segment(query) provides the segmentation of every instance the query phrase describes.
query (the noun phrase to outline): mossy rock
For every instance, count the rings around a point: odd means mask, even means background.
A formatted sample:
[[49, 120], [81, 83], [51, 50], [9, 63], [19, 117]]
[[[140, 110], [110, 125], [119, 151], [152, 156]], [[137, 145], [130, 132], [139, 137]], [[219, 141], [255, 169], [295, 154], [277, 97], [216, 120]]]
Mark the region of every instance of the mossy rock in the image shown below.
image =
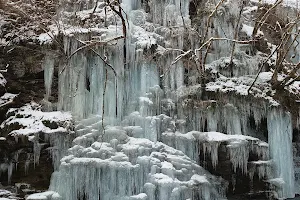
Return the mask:
[[10, 124], [6, 126], [5, 125], [3, 129], [1, 129], [1, 133], [0, 136], [5, 137], [11, 132], [14, 130], [18, 130], [24, 127], [18, 123], [13, 123], [11, 124]]
[[43, 120], [42, 123], [47, 127], [51, 129], [57, 129], [58, 128], [58, 124], [55, 122], [47, 120]]

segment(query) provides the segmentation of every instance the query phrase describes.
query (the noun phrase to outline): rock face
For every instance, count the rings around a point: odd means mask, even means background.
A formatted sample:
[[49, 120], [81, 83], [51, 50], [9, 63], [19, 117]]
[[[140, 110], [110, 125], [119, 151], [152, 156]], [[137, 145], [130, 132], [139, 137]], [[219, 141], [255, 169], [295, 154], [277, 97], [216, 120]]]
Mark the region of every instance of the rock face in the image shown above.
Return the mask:
[[[7, 186], [12, 184], [17, 187], [13, 189], [18, 193], [19, 197], [23, 197], [27, 194], [33, 193], [36, 190], [44, 190], [48, 188], [51, 175], [54, 169], [58, 167], [57, 159], [58, 160], [63, 157], [72, 140], [72, 119], [71, 114], [59, 112], [41, 112], [41, 106], [33, 102], [20, 108], [9, 109], [7, 116], [8, 117], [1, 125], [0, 149], [1, 161], [1, 178], [0, 176], [1, 183]], [[19, 188], [20, 183], [25, 183], [29, 186], [24, 188]]]
[[[3, 90], [3, 104], [18, 107], [14, 109], [3, 108], [0, 142], [0, 182], [5, 185], [24, 182], [41, 191], [49, 187], [49, 191], [28, 196], [26, 200], [108, 200], [112, 199], [127, 200], [163, 200], [247, 198], [275, 199], [282, 198], [292, 198], [300, 192], [294, 189], [299, 184], [297, 162], [299, 119], [299, 82], [291, 66], [299, 61], [298, 52], [287, 52], [286, 60], [278, 66], [276, 57], [268, 55], [275, 49], [280, 35], [273, 36], [264, 26], [254, 32], [257, 27], [250, 19], [256, 14], [264, 15], [269, 7], [252, 1], [222, 1], [218, 4], [212, 1], [166, 0], [138, 1], [124, 0], [119, 4], [108, 4], [104, 1], [59, 1], [56, 21], [58, 26], [51, 26], [51, 21], [46, 20], [48, 33], [34, 32], [31, 43], [27, 43], [16, 34], [11, 41], [7, 39], [6, 28], [2, 34], [10, 49], [1, 58], [2, 68], [8, 67], [6, 89], [18, 95], [5, 95]], [[279, 83], [293, 72], [295, 80], [288, 81], [286, 86], [274, 85], [274, 71], [279, 67], [283, 69], [278, 72], [275, 82]], [[55, 1], [43, 2], [36, 5], [39, 9], [45, 7], [44, 15], [51, 14]], [[17, 184], [19, 197], [23, 198], [33, 190]], [[7, 2], [23, 8], [24, 2]], [[22, 33], [29, 41], [30, 29]], [[33, 103], [24, 105], [32, 100], [38, 101], [43, 106]], [[282, 28], [285, 20], [277, 21]], [[20, 45], [33, 51], [21, 49]], [[54, 170], [50, 183], [49, 177]], [[293, 157], [293, 143], [295, 153]]]

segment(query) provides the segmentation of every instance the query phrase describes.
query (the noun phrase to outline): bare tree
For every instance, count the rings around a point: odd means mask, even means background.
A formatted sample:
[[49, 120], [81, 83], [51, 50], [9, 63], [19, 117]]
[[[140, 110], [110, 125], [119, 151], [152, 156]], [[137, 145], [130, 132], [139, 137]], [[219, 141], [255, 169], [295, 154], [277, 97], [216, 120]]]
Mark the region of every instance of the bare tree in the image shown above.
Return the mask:
[[[291, 50], [295, 50], [299, 44], [298, 42], [300, 31], [297, 27], [298, 27], [300, 23], [299, 18], [300, 20], [300, 13], [293, 19], [289, 19], [289, 21], [282, 27], [278, 21], [275, 22], [274, 25], [265, 23], [270, 16], [271, 18], [271, 14], [282, 2], [282, 0], [277, 0], [274, 5], [269, 8], [266, 12], [260, 15], [256, 21], [253, 33], [254, 37], [257, 33], [257, 31], [266, 25], [274, 31], [278, 30], [277, 31], [279, 36], [279, 43], [276, 47], [271, 53], [265, 60], [261, 66], [253, 82], [247, 91], [249, 92], [255, 83], [260, 73], [266, 64], [272, 57], [276, 56], [276, 58], [273, 69], [273, 73], [271, 81], [272, 88], [281, 90], [290, 85], [299, 80], [299, 76], [298, 71], [300, 67], [300, 63], [293, 63], [288, 61], [287, 57]], [[278, 77], [280, 73], [285, 74], [284, 79], [278, 81]]]

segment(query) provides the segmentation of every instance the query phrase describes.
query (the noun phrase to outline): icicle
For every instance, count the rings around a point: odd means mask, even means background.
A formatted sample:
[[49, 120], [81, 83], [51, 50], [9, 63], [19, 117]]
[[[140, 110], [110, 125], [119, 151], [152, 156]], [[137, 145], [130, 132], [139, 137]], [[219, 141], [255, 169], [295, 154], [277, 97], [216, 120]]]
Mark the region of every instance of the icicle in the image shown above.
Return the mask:
[[226, 129], [227, 127], [226, 133], [228, 134], [235, 135], [239, 135], [243, 134], [240, 132], [242, 131], [241, 128], [240, 117], [239, 117], [237, 108], [235, 107], [231, 104], [227, 104], [225, 107], [224, 118], [226, 122]]
[[265, 142], [259, 142], [258, 144], [254, 144], [253, 147], [252, 151], [257, 155], [259, 156], [259, 159], [264, 160], [268, 160], [269, 158], [269, 145]]
[[68, 148], [70, 148], [72, 144], [72, 140], [74, 139], [75, 135], [71, 133], [65, 132], [67, 133], [61, 132], [57, 132], [59, 133], [49, 133], [45, 135], [45, 141], [49, 142], [51, 147], [52, 148], [48, 148], [50, 154], [52, 159], [52, 164], [54, 168], [54, 170], [58, 170], [60, 163], [60, 161], [67, 153]]
[[232, 186], [232, 191], [235, 192], [236, 186], [236, 174], [232, 174], [231, 178]]
[[199, 161], [199, 154], [200, 150], [198, 140], [197, 142], [195, 138], [192, 134], [192, 132], [184, 134], [183, 134], [179, 132], [166, 132], [162, 133], [161, 141], [166, 144], [183, 152], [190, 158], [198, 163]]
[[[123, 88], [124, 86], [123, 71], [124, 66], [120, 50], [122, 47], [122, 42], [118, 42], [118, 44], [108, 52], [104, 48], [100, 47], [94, 51], [98, 52], [101, 55], [107, 55], [108, 59], [114, 67], [112, 68], [108, 67], [99, 56], [96, 55], [92, 52], [87, 53], [79, 52], [72, 56], [67, 64], [63, 63], [60, 64], [59, 89], [59, 97], [58, 108], [61, 110], [73, 111], [71, 112], [80, 119], [87, 117], [93, 114], [101, 115], [103, 114], [102, 110], [104, 106], [104, 118], [113, 124], [117, 120], [121, 119], [123, 111], [123, 96], [125, 92]], [[79, 48], [79, 42], [71, 38], [65, 37], [64, 39], [66, 50], [66, 54], [70, 55]], [[86, 35], [80, 35], [80, 39], [84, 40], [88, 39]], [[107, 37], [110, 37], [109, 33]], [[113, 34], [111, 37], [115, 37]]]
[[255, 164], [254, 166], [251, 166], [248, 172], [248, 174], [250, 181], [250, 185], [249, 183], [250, 187], [250, 193], [254, 192], [253, 191], [253, 180], [256, 168]]
[[243, 174], [246, 174], [247, 172], [247, 167], [249, 155], [249, 149], [248, 142], [244, 141], [233, 141], [235, 142], [230, 142], [230, 144], [226, 146], [229, 148], [230, 156], [230, 161], [231, 161], [234, 172], [238, 171], [237, 170], [237, 169], [241, 169]]
[[175, 1], [174, 3], [171, 1], [165, 1], [155, 0], [150, 4], [151, 6], [151, 11], [154, 24], [158, 24], [172, 26], [181, 25], [183, 24], [188, 25], [190, 24], [189, 15], [189, 1], [187, 0], [183, 0]]
[[[36, 164], [39, 164], [40, 155], [41, 151], [41, 145], [38, 141], [34, 141], [34, 146], [33, 150], [34, 156], [34, 166], [35, 168]], [[37, 138], [38, 138], [38, 136], [34, 136]]]
[[0, 177], [2, 173], [7, 172], [7, 164], [5, 163], [1, 163], [0, 166]]
[[218, 148], [220, 144], [220, 142], [212, 142], [214, 141], [210, 142], [203, 143], [203, 151], [204, 157], [206, 151], [210, 154], [211, 158], [212, 165], [214, 169], [215, 169], [218, 163]]
[[[219, 199], [219, 193], [226, 184], [222, 179], [216, 179], [182, 153], [159, 142], [154, 143], [146, 139], [131, 138], [127, 138], [117, 144], [117, 148], [113, 148], [112, 144], [116, 141], [113, 137], [120, 138], [122, 130], [114, 128], [109, 128], [106, 133], [108, 137], [103, 137], [103, 141], [110, 141], [110, 143], [104, 142], [103, 143], [97, 142], [93, 143], [91, 147], [85, 148], [81, 146], [74, 146], [68, 151], [72, 154], [63, 158], [59, 171], [54, 173], [52, 177], [50, 189], [58, 192], [64, 200], [82, 199], [95, 200], [101, 199], [106, 200], [110, 199], [133, 200], [139, 197], [145, 198], [145, 193], [150, 199], [157, 200], [169, 199], [174, 196], [175, 200], [180, 200], [183, 196], [187, 198], [192, 198], [195, 193], [204, 199]], [[150, 189], [150, 184], [154, 190]], [[104, 152], [107, 155], [103, 156]]]
[[51, 94], [52, 83], [54, 71], [54, 59], [53, 55], [47, 54], [46, 55], [43, 63], [44, 73], [44, 80], [46, 93], [44, 99], [47, 103]]
[[212, 131], [214, 132], [218, 130], [218, 123], [220, 117], [219, 114], [218, 110], [219, 111], [216, 107], [216, 102], [213, 102], [213, 103], [208, 109], [207, 117], [208, 131]]
[[294, 177], [293, 155], [292, 148], [292, 122], [290, 113], [287, 113], [276, 108], [274, 108], [269, 112], [267, 120], [268, 122], [268, 136], [270, 155], [271, 159], [274, 161], [275, 167], [275, 177], [281, 178], [284, 182], [284, 185], [282, 187], [282, 192], [280, 198], [295, 198], [294, 184], [295, 186]]
[[27, 153], [27, 157], [25, 161], [24, 166], [25, 175], [27, 175], [29, 170], [31, 158], [31, 154], [29, 153]]
[[261, 179], [269, 179], [271, 176], [272, 172], [272, 168], [273, 164], [272, 160], [266, 161], [258, 160], [260, 161], [253, 161], [249, 164], [251, 164], [251, 169], [249, 171], [249, 177], [253, 177], [254, 173], [257, 173], [260, 180]]
[[11, 179], [14, 167], [14, 165], [11, 161], [10, 164], [9, 163], [7, 171], [8, 177], [8, 184], [11, 184]]
[[18, 165], [19, 161], [18, 163], [19, 155], [21, 153], [22, 149], [17, 151], [14, 153], [14, 155], [15, 169], [18, 170]]

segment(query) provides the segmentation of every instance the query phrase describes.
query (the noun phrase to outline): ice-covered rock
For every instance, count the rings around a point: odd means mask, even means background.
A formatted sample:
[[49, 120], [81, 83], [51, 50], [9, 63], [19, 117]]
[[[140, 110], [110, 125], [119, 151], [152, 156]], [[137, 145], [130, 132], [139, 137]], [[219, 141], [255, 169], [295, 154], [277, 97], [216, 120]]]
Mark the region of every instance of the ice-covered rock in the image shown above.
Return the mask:
[[141, 197], [151, 199], [168, 199], [172, 198], [176, 199], [189, 198], [218, 199], [223, 198], [226, 190], [226, 182], [221, 178], [215, 177], [194, 162], [180, 151], [167, 146], [159, 142], [155, 143], [143, 138], [124, 137], [123, 129], [113, 128], [115, 129], [108, 128], [103, 134], [98, 135], [101, 142], [96, 141], [88, 147], [77, 145], [69, 149], [70, 155], [63, 158], [59, 171], [53, 174], [51, 182], [50, 190], [56, 191], [61, 195], [63, 199], [109, 199], [113, 198], [124, 199], [135, 199]]
[[27, 200], [60, 200], [62, 199], [58, 193], [52, 191], [49, 191], [41, 193], [36, 193], [28, 196], [26, 199]]
[[[58, 112], [42, 112], [39, 104], [33, 102], [20, 108], [13, 108], [9, 109], [6, 120], [1, 125], [1, 131], [2, 129], [0, 144], [0, 151], [1, 159], [0, 166], [1, 178], [6, 175], [9, 184], [11, 181], [13, 171], [20, 171], [24, 172], [21, 176], [27, 176], [30, 169], [35, 168], [39, 163], [41, 155], [45, 151], [50, 155], [55, 169], [59, 166], [61, 158], [66, 154], [66, 150], [71, 146], [72, 138], [74, 137], [73, 132], [73, 118], [70, 113], [57, 111]], [[23, 163], [21, 167], [19, 163]], [[17, 167], [22, 168], [21, 171]], [[53, 169], [49, 169], [50, 172]]]

